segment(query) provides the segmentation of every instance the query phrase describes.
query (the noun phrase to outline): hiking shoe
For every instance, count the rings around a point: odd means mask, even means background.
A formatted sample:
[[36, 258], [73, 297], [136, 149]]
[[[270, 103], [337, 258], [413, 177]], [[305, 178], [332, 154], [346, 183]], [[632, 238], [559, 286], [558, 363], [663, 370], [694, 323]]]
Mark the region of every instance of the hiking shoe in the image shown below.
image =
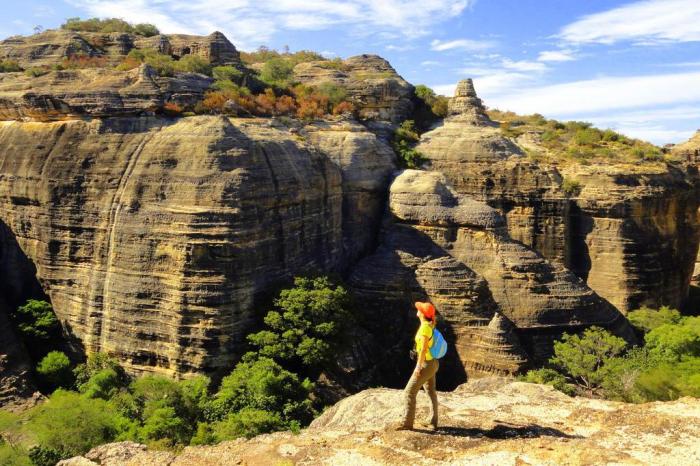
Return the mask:
[[389, 426], [389, 430], [397, 431], [412, 430], [413, 430], [413, 426], [408, 426], [404, 424], [399, 422], [400, 423], [396, 423]]

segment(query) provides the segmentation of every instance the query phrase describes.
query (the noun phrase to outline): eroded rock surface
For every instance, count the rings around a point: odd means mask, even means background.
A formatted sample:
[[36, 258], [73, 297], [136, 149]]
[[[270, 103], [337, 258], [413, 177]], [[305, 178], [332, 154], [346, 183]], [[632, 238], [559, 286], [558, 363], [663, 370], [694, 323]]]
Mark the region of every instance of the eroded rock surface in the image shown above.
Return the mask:
[[274, 284], [306, 271], [332, 272], [342, 263], [342, 173], [329, 158], [283, 128], [270, 127], [265, 120], [232, 120], [222, 117], [193, 117], [174, 121], [151, 118], [113, 119], [43, 123], [1, 122], [0, 129], [0, 216], [23, 251], [36, 266], [36, 273], [64, 326], [88, 352], [103, 351], [118, 357], [130, 372], [153, 371], [174, 375], [230, 368], [250, 327], [255, 297]]
[[376, 55], [361, 55], [347, 58], [338, 67], [335, 62], [325, 61], [300, 63], [294, 69], [294, 77], [301, 82], [308, 85], [319, 85], [323, 83], [331, 83], [345, 87], [350, 101], [358, 108], [359, 116], [364, 119], [385, 120], [395, 123], [399, 123], [409, 117], [413, 107], [411, 100], [413, 93], [413, 86], [404, 80], [386, 60]]
[[172, 78], [159, 76], [146, 64], [136, 69], [128, 71], [119, 71], [101, 68], [77, 70], [53, 71], [39, 77], [31, 77], [21, 73], [0, 73], [0, 120], [28, 120], [43, 121], [62, 120], [86, 117], [130, 116], [157, 112], [167, 101], [183, 105], [192, 105], [201, 99], [204, 93], [213, 81], [210, 77], [192, 73], [184, 73]]
[[[178, 454], [145, 450], [144, 446], [127, 442], [98, 447], [86, 455], [61, 462], [61, 466], [204, 465], [208, 466], [236, 464], [259, 465], [281, 464], [316, 465], [454, 465], [475, 464], [512, 466], [531, 464], [552, 466], [565, 464], [573, 466], [594, 464], [621, 465], [645, 465], [649, 464], [689, 466], [700, 463], [700, 399], [685, 398], [672, 402], [657, 402], [637, 405], [581, 398], [571, 398], [546, 386], [489, 378], [462, 385], [452, 392], [439, 394], [440, 410], [440, 427], [436, 430], [393, 431], [387, 428], [400, 420], [403, 392], [389, 389], [370, 389], [347, 398], [328, 410], [298, 435], [279, 433], [203, 447], [188, 447]], [[418, 396], [418, 419], [428, 413], [428, 399], [423, 393]]]
[[[664, 171], [645, 171], [641, 168], [632, 174], [613, 166], [573, 166], [565, 169], [532, 161], [513, 140], [503, 136], [495, 124], [489, 120], [471, 82], [467, 80], [460, 83], [449, 107], [450, 116], [434, 129], [423, 134], [417, 149], [428, 157], [428, 168], [443, 172], [458, 192], [487, 203], [503, 213], [511, 237], [535, 249], [548, 259], [566, 266], [584, 280], [601, 296], [624, 312], [645, 305], [656, 307], [663, 305], [679, 307], [687, 296], [689, 279], [698, 246], [700, 223], [697, 216], [699, 183], [696, 168], [669, 164]], [[566, 179], [578, 182], [582, 189], [578, 193], [566, 192], [563, 185]]]
[[377, 375], [386, 383], [399, 379], [409, 361], [405, 358], [416, 324], [412, 301], [427, 298], [437, 305], [442, 321], [442, 328], [456, 350], [445, 360], [454, 383], [491, 374], [511, 374], [519, 371], [529, 362], [545, 360], [551, 353], [551, 341], [564, 331], [591, 325], [606, 327], [630, 340], [635, 339], [623, 316], [611, 305], [602, 299], [581, 280], [561, 265], [550, 263], [539, 254], [509, 237], [502, 214], [484, 203], [458, 193], [440, 172], [405, 170], [392, 182], [389, 201], [390, 217], [386, 219], [381, 245], [375, 254], [360, 262], [350, 277], [350, 283], [371, 323], [370, 333], [375, 333], [387, 348], [379, 357]]

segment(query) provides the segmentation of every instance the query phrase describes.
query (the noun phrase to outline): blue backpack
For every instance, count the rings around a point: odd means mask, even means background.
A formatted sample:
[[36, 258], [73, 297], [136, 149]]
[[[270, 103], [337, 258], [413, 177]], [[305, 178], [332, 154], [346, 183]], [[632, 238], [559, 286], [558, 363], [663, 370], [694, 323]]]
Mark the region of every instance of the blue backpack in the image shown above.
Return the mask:
[[440, 359], [446, 354], [447, 350], [447, 343], [442, 334], [435, 327], [433, 330], [432, 343], [429, 349], [430, 354], [433, 359]]

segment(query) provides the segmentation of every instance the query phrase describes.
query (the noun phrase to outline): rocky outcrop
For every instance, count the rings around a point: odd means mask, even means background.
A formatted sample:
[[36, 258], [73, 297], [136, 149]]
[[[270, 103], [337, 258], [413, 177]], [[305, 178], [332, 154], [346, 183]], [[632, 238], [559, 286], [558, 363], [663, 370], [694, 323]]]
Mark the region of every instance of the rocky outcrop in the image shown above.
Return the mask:
[[[675, 401], [634, 405], [608, 401], [569, 397], [546, 386], [490, 378], [468, 383], [449, 393], [440, 393], [440, 427], [436, 430], [393, 431], [387, 428], [400, 420], [402, 391], [386, 389], [371, 389], [347, 398], [328, 410], [299, 434], [279, 433], [259, 436], [249, 440], [242, 439], [211, 446], [188, 447], [178, 453], [150, 451], [143, 445], [126, 442], [97, 447], [84, 456], [62, 461], [61, 466], [133, 466], [147, 464], [155, 466], [244, 464], [248, 465], [291, 464], [376, 465], [439, 465], [494, 464], [509, 466], [532, 464], [552, 466], [561, 465], [617, 464], [622, 465], [659, 464], [693, 465], [700, 462], [700, 400], [688, 398]], [[418, 415], [427, 414], [428, 398], [419, 394]]]
[[114, 65], [120, 61], [133, 49], [153, 49], [179, 59], [187, 55], [196, 55], [209, 60], [215, 65], [227, 65], [242, 66], [239, 53], [233, 44], [220, 32], [215, 32], [207, 36], [179, 35], [159, 35], [147, 38], [139, 35], [123, 33], [111, 33], [77, 32], [60, 30], [49, 30], [29, 36], [14, 36], [0, 42], [0, 59], [8, 59], [18, 62], [23, 68], [38, 67], [49, 67], [63, 64], [65, 60], [73, 56], [100, 57], [105, 63]]
[[[534, 161], [512, 140], [504, 136], [488, 118], [471, 82], [467, 80], [460, 83], [449, 107], [450, 116], [438, 127], [423, 134], [417, 149], [427, 157], [429, 168], [443, 172], [458, 192], [487, 203], [504, 214], [510, 237], [537, 250], [547, 259], [566, 266], [584, 280], [600, 295], [624, 312], [645, 305], [656, 307], [667, 305], [679, 307], [686, 298], [691, 265], [687, 257], [695, 257], [700, 231], [696, 212], [699, 200], [697, 171], [669, 164], [664, 172], [646, 172], [642, 169], [631, 174], [612, 166], [570, 166], [564, 169]], [[576, 180], [584, 188], [578, 193], [565, 190], [564, 181]]]
[[205, 76], [192, 73], [184, 73], [172, 78], [158, 77], [151, 67], [144, 65], [131, 71], [120, 71], [105, 69], [94, 69], [55, 71], [39, 77], [30, 77], [20, 73], [8, 73], [0, 74], [0, 120], [25, 120], [46, 121], [72, 119], [86, 116], [91, 117], [126, 116], [152, 113], [162, 108], [164, 103], [173, 102], [182, 105], [191, 105], [200, 100], [213, 80]]
[[700, 162], [700, 130], [698, 130], [689, 140], [683, 143], [675, 145], [671, 150], [671, 153], [680, 159], [688, 162], [695, 163]]
[[379, 337], [388, 349], [379, 356], [378, 372], [385, 384], [398, 379], [405, 368], [398, 361], [404, 360], [414, 331], [413, 301], [426, 298], [436, 304], [447, 339], [456, 349], [445, 362], [452, 368], [447, 372], [454, 378], [445, 385], [463, 382], [466, 377], [478, 377], [491, 374], [512, 374], [519, 371], [529, 362], [541, 362], [550, 356], [552, 338], [565, 331], [591, 325], [601, 325], [629, 339], [634, 338], [622, 315], [563, 266], [549, 263], [540, 255], [509, 237], [503, 217], [493, 208], [456, 192], [440, 172], [406, 170], [395, 179], [391, 186], [389, 203], [390, 215], [385, 224], [382, 244], [376, 253], [358, 264], [350, 279], [351, 286], [375, 327], [368, 329]]
[[22, 250], [36, 266], [36, 273], [63, 325], [88, 352], [101, 351], [117, 356], [130, 372], [152, 371], [175, 375], [228, 368], [239, 353], [254, 316], [255, 298], [277, 284], [303, 272], [337, 270], [342, 262], [342, 172], [327, 157], [288, 132], [286, 127], [271, 127], [264, 121], [232, 120], [222, 117], [193, 117], [173, 121], [153, 118], [112, 119], [47, 123], [1, 122], [0, 129], [0, 217], [8, 226]]
[[343, 249], [346, 264], [350, 264], [365, 256], [376, 247], [376, 238], [380, 222], [385, 210], [387, 192], [391, 175], [396, 167], [395, 161], [396, 157], [392, 149], [361, 125], [353, 121], [342, 120], [338, 122], [318, 121], [304, 127], [303, 133], [309, 142], [340, 168], [342, 175], [343, 202], [342, 207], [343, 229]]
[[361, 55], [348, 58], [339, 64], [334, 61], [320, 61], [301, 63], [294, 68], [294, 75], [297, 80], [304, 84], [316, 86], [325, 83], [332, 83], [344, 87], [347, 91], [348, 98], [357, 107], [360, 118], [371, 120], [386, 120], [397, 124], [408, 118], [413, 108], [411, 100], [413, 93], [413, 86], [404, 80], [386, 60], [376, 55]]

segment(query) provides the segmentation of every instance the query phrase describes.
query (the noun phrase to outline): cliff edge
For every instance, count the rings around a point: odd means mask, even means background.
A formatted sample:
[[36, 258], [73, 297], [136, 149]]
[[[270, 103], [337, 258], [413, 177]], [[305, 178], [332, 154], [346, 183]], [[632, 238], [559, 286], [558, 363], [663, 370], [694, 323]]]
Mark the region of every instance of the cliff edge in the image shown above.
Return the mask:
[[[582, 398], [572, 398], [546, 386], [511, 381], [501, 378], [487, 378], [462, 385], [452, 392], [440, 394], [441, 427], [436, 430], [393, 431], [387, 428], [400, 417], [402, 391], [387, 389], [370, 389], [345, 399], [328, 410], [300, 434], [280, 433], [259, 436], [249, 440], [242, 439], [213, 446], [188, 447], [178, 454], [160, 451], [150, 451], [143, 445], [127, 442], [99, 446], [84, 456], [62, 461], [59, 466], [193, 465], [269, 465], [273, 464], [394, 465], [496, 464], [501, 465], [562, 465], [607, 464], [624, 465], [657, 464], [691, 465], [700, 463], [700, 400], [687, 398], [665, 403], [630, 404]], [[427, 396], [419, 395], [418, 418], [427, 412]]]

